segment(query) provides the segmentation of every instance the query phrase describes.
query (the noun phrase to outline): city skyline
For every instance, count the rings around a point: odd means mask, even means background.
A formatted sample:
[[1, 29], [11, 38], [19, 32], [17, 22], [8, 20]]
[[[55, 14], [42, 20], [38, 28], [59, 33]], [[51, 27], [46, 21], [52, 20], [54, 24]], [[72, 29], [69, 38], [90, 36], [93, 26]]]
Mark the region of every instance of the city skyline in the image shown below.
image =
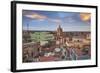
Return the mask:
[[44, 11], [28, 10], [23, 10], [22, 13], [22, 18], [23, 30], [34, 30], [41, 31], [41, 30], [45, 31], [49, 30], [47, 31], [55, 31], [58, 26], [60, 25], [64, 32], [65, 31], [90, 31], [91, 21], [91, 14], [89, 13], [71, 12], [62, 12], [58, 11], [60, 12], [56, 11]]

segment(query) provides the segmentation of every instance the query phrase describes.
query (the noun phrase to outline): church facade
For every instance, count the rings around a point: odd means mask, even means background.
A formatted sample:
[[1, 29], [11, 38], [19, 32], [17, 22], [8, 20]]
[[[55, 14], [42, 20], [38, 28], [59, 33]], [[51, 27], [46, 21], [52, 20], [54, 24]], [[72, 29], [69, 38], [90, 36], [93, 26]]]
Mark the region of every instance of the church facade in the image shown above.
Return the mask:
[[58, 46], [65, 44], [66, 42], [66, 37], [64, 32], [63, 31], [63, 30], [60, 25], [59, 25], [56, 31], [55, 37], [56, 45], [60, 45]]

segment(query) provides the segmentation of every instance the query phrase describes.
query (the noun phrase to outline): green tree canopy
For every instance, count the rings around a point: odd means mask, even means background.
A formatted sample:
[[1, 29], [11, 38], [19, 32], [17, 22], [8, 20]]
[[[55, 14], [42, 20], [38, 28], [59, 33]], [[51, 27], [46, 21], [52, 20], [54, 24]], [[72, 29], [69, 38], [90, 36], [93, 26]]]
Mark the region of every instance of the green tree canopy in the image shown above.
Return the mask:
[[36, 42], [47, 41], [53, 40], [54, 38], [53, 34], [51, 34], [48, 32], [35, 32], [31, 34], [31, 37], [32, 41]]

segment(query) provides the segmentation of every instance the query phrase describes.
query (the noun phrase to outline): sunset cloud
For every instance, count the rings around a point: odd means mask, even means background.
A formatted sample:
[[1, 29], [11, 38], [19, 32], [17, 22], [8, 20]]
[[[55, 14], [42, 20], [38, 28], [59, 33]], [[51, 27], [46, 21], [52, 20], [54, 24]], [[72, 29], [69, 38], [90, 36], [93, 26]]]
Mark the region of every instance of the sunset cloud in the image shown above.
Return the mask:
[[23, 15], [28, 18], [41, 21], [44, 20], [46, 20], [50, 22], [56, 23], [60, 23], [63, 22], [59, 19], [55, 18], [51, 18], [45, 15], [34, 12], [26, 10], [23, 10]]
[[48, 18], [46, 16], [40, 15], [36, 13], [32, 13], [34, 14], [24, 15], [27, 17], [33, 19], [42, 20]]
[[91, 18], [91, 14], [89, 13], [80, 13], [80, 16], [81, 20], [86, 22], [90, 20]]
[[26, 11], [23, 11], [23, 15], [26, 17], [33, 19], [39, 20], [43, 20], [47, 18], [45, 15], [42, 15], [38, 13]]

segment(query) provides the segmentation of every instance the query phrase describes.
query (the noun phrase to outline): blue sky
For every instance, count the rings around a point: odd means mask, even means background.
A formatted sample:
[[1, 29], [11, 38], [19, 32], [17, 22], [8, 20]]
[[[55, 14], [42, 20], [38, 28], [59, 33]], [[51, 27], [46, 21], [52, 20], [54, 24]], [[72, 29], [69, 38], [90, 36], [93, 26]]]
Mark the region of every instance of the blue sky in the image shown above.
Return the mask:
[[[46, 30], [51, 31], [55, 31], [59, 25], [62, 27], [63, 31], [90, 31], [90, 24], [91, 26], [90, 19], [91, 21], [90, 13], [86, 13], [74, 12], [68, 12], [52, 11], [44, 11], [28, 10], [23, 10], [22, 13], [22, 18], [23, 30], [37, 30], [37, 31], [39, 30], [48, 31]], [[28, 25], [28, 29], [27, 27]]]

